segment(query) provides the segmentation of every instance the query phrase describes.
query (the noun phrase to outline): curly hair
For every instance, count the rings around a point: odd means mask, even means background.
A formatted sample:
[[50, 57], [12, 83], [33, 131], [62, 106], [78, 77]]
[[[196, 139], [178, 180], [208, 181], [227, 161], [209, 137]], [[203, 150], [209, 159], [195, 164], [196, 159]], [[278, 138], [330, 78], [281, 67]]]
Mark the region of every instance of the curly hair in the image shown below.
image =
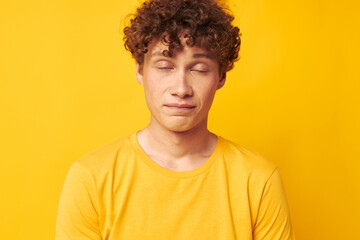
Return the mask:
[[171, 57], [174, 50], [181, 50], [183, 47], [179, 38], [180, 34], [185, 33], [186, 45], [190, 46], [197, 46], [205, 49], [214, 55], [219, 63], [220, 72], [228, 71], [233, 68], [234, 62], [238, 60], [241, 41], [240, 36], [239, 28], [231, 24], [234, 18], [225, 7], [215, 0], [148, 0], [143, 3], [132, 17], [128, 26], [124, 27], [124, 41], [125, 49], [130, 51], [132, 55], [139, 64], [143, 63], [145, 54], [147, 53], [149, 44], [154, 40], [161, 40], [163, 44], [168, 45], [168, 50], [163, 50], [163, 55]]

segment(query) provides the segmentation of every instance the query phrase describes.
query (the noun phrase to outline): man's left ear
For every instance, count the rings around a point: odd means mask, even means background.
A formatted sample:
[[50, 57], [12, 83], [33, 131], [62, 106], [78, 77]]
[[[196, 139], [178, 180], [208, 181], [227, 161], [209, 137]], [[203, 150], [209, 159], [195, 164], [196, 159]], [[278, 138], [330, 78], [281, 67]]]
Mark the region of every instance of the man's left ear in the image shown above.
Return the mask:
[[226, 79], [226, 72], [224, 72], [221, 77], [219, 81], [217, 89], [219, 89], [223, 87], [225, 83]]

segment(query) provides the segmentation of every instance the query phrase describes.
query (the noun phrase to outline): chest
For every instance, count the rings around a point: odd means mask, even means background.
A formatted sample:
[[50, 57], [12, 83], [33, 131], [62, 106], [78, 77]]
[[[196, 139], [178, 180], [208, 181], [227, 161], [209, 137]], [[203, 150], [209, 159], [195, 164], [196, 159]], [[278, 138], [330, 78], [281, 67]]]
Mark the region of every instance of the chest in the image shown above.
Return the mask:
[[218, 239], [238, 239], [237, 234], [242, 233], [242, 239], [251, 239], [251, 215], [246, 191], [241, 191], [241, 183], [236, 189], [227, 177], [210, 172], [206, 175], [190, 179], [169, 179], [153, 175], [140, 175], [129, 180], [124, 180], [123, 184], [114, 190], [112, 198], [108, 200], [108, 204], [101, 219], [104, 239], [172, 239], [176, 240], [195, 239]]

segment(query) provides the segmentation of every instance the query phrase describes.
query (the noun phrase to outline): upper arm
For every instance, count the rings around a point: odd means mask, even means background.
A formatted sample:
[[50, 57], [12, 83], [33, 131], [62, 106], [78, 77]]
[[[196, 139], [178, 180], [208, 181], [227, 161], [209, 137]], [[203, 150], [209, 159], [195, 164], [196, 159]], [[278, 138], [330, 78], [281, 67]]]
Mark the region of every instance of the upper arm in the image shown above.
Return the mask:
[[258, 213], [256, 222], [253, 233], [253, 239], [258, 240], [264, 240], [268, 239], [275, 240], [295, 240], [291, 224], [290, 214], [284, 189], [280, 175], [277, 169], [276, 169], [267, 181], [264, 187], [261, 199]]
[[65, 240], [69, 239], [73, 240], [80, 239], [84, 240], [87, 239], [96, 240], [101, 238], [99, 227], [99, 216], [96, 198], [96, 193], [93, 181], [89, 173], [77, 162], [75, 162], [70, 169], [67, 175], [62, 191], [59, 203], [56, 227], [56, 240]]

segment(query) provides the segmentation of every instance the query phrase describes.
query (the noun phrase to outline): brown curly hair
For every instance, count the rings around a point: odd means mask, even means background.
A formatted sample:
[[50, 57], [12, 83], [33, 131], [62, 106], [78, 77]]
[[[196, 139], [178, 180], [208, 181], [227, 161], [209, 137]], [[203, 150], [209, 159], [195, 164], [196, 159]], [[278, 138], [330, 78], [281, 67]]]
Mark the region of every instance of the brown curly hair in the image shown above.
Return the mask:
[[219, 63], [220, 73], [231, 70], [234, 66], [234, 62], [238, 60], [241, 41], [240, 36], [239, 28], [232, 25], [234, 18], [228, 11], [226, 7], [215, 0], [147, 0], [137, 10], [136, 14], [132, 15], [129, 25], [124, 28], [124, 41], [125, 49], [130, 51], [132, 55], [139, 64], [142, 64], [144, 60], [144, 54], [147, 53], [149, 44], [154, 40], [160, 40], [169, 48], [163, 52], [164, 56], [172, 56], [173, 50], [181, 50], [183, 47], [179, 38], [180, 34], [185, 33], [186, 43], [189, 46], [198, 46], [205, 49], [214, 54]]

